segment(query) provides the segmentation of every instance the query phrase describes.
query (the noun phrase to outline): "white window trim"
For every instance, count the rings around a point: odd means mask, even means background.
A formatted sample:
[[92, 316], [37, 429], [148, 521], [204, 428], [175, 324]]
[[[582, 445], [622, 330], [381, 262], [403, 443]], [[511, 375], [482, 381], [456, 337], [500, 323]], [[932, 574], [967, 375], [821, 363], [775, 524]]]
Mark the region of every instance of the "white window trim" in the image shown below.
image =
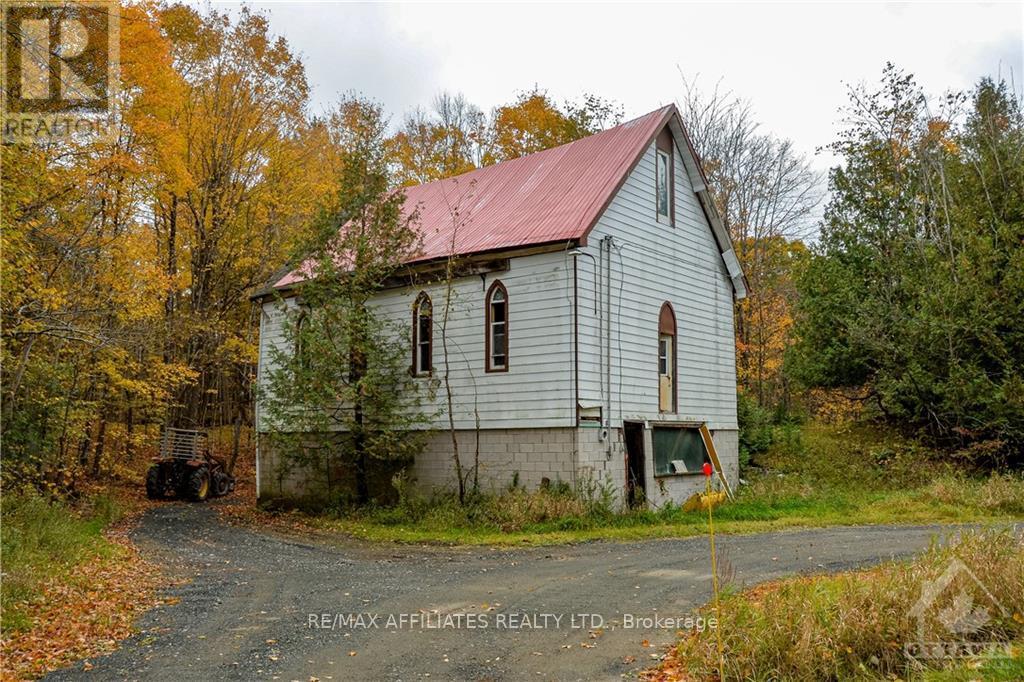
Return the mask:
[[[510, 296], [504, 284], [497, 279], [488, 290], [485, 300], [485, 313], [486, 317], [485, 332], [486, 355], [485, 360], [485, 371], [489, 373], [496, 372], [507, 372], [509, 368], [510, 352], [509, 340]], [[504, 346], [503, 360], [500, 364], [495, 361], [496, 353], [495, 332], [498, 328], [503, 332]], [[495, 320], [494, 309], [496, 303], [502, 305], [504, 312], [503, 318], [500, 322]], [[499, 294], [501, 299], [494, 300]]]
[[[672, 377], [673, 374], [674, 336], [662, 333], [659, 337], [659, 351], [658, 355], [659, 367], [659, 375], [664, 376]], [[667, 371], [661, 371], [663, 362]], [[662, 353], [662, 344], [664, 344], [665, 354]]]
[[[414, 376], [427, 376], [433, 373], [433, 310], [432, 299], [422, 291], [417, 298], [414, 309], [413, 330], [414, 351], [412, 372]], [[428, 321], [428, 334], [425, 339], [421, 331], [421, 321], [425, 316]], [[428, 362], [430, 366], [423, 368], [422, 363], [422, 350], [425, 346], [428, 350]], [[423, 315], [425, 304], [429, 310], [428, 315]]]

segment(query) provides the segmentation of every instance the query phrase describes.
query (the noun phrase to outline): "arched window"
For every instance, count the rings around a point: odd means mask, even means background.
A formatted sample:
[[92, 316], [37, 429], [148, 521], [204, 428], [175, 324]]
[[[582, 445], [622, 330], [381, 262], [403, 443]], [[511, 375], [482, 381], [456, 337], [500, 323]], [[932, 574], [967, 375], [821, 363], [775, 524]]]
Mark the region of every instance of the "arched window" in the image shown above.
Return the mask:
[[306, 310], [301, 310], [296, 321], [295, 334], [295, 356], [301, 368], [305, 370], [310, 368], [310, 359], [307, 350], [307, 336], [309, 332], [309, 317]]
[[508, 370], [509, 359], [508, 354], [508, 294], [506, 289], [500, 281], [496, 280], [489, 289], [486, 296], [485, 347], [485, 372], [504, 372]]
[[659, 387], [659, 412], [673, 413], [677, 412], [676, 363], [677, 344], [676, 339], [676, 321], [673, 308], [669, 302], [664, 302], [660, 310], [658, 328], [658, 365]]
[[421, 292], [417, 298], [413, 310], [413, 339], [412, 343], [413, 355], [413, 374], [418, 375], [429, 375], [433, 369], [432, 360], [432, 302], [427, 292]]

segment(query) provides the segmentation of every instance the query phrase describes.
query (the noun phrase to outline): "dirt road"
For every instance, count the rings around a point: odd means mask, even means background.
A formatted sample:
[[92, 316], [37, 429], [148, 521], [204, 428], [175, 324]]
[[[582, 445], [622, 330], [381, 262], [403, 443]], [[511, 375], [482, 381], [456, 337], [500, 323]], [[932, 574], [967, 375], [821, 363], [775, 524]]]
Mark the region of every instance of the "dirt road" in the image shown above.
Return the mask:
[[[170, 575], [189, 579], [168, 593], [179, 601], [148, 612], [139, 623], [140, 632], [110, 656], [92, 660], [92, 671], [78, 666], [50, 675], [51, 680], [292, 680], [616, 680], [647, 667], [711, 595], [707, 539], [700, 538], [521, 549], [374, 546], [353, 541], [330, 543], [226, 525], [212, 506], [169, 503], [146, 513], [133, 537], [149, 558], [167, 566]], [[725, 569], [739, 586], [803, 572], [837, 571], [904, 556], [927, 547], [931, 537], [944, 533], [940, 527], [860, 527], [823, 529], [719, 538]]]

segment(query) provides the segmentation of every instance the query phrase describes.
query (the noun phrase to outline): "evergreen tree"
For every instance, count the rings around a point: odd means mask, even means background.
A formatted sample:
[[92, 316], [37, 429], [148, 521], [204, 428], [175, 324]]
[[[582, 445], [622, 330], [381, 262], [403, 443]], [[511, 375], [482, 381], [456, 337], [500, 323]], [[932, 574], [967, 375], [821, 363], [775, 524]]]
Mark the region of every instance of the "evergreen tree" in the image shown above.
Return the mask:
[[340, 462], [348, 462], [354, 470], [356, 500], [361, 504], [370, 501], [369, 476], [373, 462], [408, 462], [421, 446], [423, 430], [415, 429], [430, 418], [421, 409], [420, 385], [409, 373], [406, 329], [387, 322], [374, 307], [373, 297], [389, 285], [418, 245], [415, 214], [403, 214], [404, 194], [390, 184], [385, 136], [386, 122], [378, 104], [346, 97], [330, 119], [331, 138], [338, 149], [340, 172], [333, 202], [312, 227], [297, 274], [300, 279], [293, 292], [299, 305], [279, 304], [285, 315], [284, 346], [274, 350], [264, 389], [264, 413], [274, 450], [285, 469], [301, 465], [310, 475], [325, 471], [327, 492], [334, 495], [331, 469]]
[[899, 423], [912, 425], [943, 441], [998, 462], [1007, 456], [1019, 459], [1024, 442], [1024, 124], [1020, 104], [1004, 83], [983, 79], [970, 97], [948, 95], [939, 113], [929, 111], [926, 99], [910, 76], [889, 65], [880, 90], [854, 89], [848, 128], [832, 147], [845, 160], [830, 176], [831, 195], [818, 249], [799, 279], [797, 330], [800, 339], [789, 359], [789, 369], [810, 386], [864, 387], [881, 413]]

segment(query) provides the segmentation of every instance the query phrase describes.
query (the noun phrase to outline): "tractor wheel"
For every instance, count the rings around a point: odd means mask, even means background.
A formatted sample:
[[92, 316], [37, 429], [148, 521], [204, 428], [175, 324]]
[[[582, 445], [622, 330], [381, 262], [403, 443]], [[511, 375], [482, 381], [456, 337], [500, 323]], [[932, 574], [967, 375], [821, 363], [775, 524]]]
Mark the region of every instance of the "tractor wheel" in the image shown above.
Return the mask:
[[210, 489], [210, 478], [208, 468], [201, 467], [194, 470], [188, 478], [187, 487], [188, 498], [193, 501], [200, 502], [206, 500], [209, 495]]
[[215, 496], [220, 497], [228, 494], [230, 487], [230, 477], [224, 472], [218, 471], [213, 474], [213, 489]]
[[164, 495], [164, 481], [160, 465], [152, 465], [147, 472], [146, 481], [146, 491], [148, 499], [161, 499]]

